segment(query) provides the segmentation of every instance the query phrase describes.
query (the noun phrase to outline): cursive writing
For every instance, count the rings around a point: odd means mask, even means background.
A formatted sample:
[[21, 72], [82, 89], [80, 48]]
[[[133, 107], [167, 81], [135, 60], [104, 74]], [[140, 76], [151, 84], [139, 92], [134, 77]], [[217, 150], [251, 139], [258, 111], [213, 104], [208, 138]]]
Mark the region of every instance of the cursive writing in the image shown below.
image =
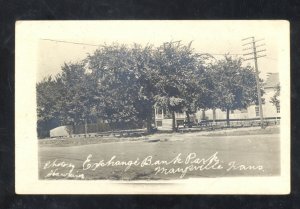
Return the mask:
[[263, 168], [263, 166], [261, 165], [248, 165], [238, 164], [234, 161], [233, 161], [229, 163], [228, 164], [229, 167], [225, 170], [228, 171], [237, 170], [241, 171], [246, 170], [257, 170], [264, 171]]
[[156, 171], [155, 176], [159, 173], [167, 175], [170, 174], [181, 173], [180, 178], [184, 177], [188, 171], [193, 171], [214, 170], [218, 170], [223, 169], [223, 167], [220, 163], [218, 156], [217, 157], [218, 152], [214, 153], [214, 154], [207, 158], [198, 158], [196, 154], [197, 153], [190, 153], [186, 158], [184, 164], [189, 165], [184, 168], [180, 167], [178, 168], [174, 168], [156, 167], [155, 170]]
[[85, 179], [85, 174], [91, 175], [93, 172], [93, 175], [97, 174], [98, 169], [107, 169], [112, 167], [119, 171], [118, 166], [119, 167], [126, 172], [131, 169], [133, 170], [129, 173], [138, 173], [145, 169], [150, 172], [149, 175], [173, 175], [178, 174], [179, 178], [183, 178], [190, 172], [200, 172], [208, 171], [207, 175], [214, 171], [223, 170], [226, 172], [251, 171], [259, 171], [264, 172], [264, 169], [262, 165], [246, 165], [232, 161], [228, 163], [224, 163], [219, 157], [219, 153], [215, 152], [209, 156], [199, 157], [196, 153], [187, 153], [186, 155], [179, 153], [174, 157], [168, 160], [156, 159], [151, 155], [128, 160], [120, 159], [115, 155], [106, 160], [102, 159], [98, 160], [93, 158], [93, 154], [88, 154], [82, 163], [82, 168], [80, 165], [77, 169], [73, 163], [64, 161], [60, 161], [56, 159], [52, 161], [48, 161], [43, 165], [43, 169], [48, 171], [45, 176], [47, 178], [62, 178]]
[[63, 161], [59, 161], [58, 159], [54, 159], [56, 160], [46, 162], [43, 167], [44, 170], [50, 169], [50, 171], [44, 176], [47, 178], [53, 177], [62, 178], [83, 179], [84, 179], [84, 174], [79, 174], [77, 170], [75, 174], [73, 173], [76, 166], [72, 163], [70, 163]]

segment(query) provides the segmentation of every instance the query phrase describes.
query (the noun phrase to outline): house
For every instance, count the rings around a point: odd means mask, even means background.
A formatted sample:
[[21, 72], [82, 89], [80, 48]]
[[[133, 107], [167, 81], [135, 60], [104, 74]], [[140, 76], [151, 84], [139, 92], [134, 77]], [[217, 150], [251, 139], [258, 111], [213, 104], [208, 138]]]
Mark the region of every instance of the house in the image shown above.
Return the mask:
[[[262, 97], [264, 98], [264, 103], [262, 106], [264, 119], [276, 119], [274, 120], [280, 119], [280, 106], [276, 107], [273, 103], [269, 102], [274, 95], [276, 90], [277, 85], [279, 85], [279, 73], [270, 73], [263, 87], [265, 93]], [[216, 109], [214, 110], [211, 109], [207, 110], [198, 110], [195, 114], [191, 116], [191, 121], [199, 122], [199, 121], [204, 119], [214, 121], [222, 121], [226, 120], [226, 111], [222, 111], [221, 109]], [[229, 115], [230, 120], [236, 120], [245, 119], [243, 120], [255, 119], [255, 120], [260, 118], [259, 105], [251, 105], [246, 109], [238, 110], [234, 110], [230, 111], [230, 117]], [[156, 108], [155, 111], [155, 122], [156, 126], [160, 129], [170, 129], [172, 126], [172, 118], [169, 113], [165, 110]], [[183, 112], [175, 114], [176, 122], [176, 126], [186, 121], [186, 114]]]
[[[279, 85], [279, 74], [277, 73], [270, 73], [263, 87], [264, 91], [264, 95], [261, 97], [264, 98], [264, 103], [262, 106], [264, 119], [273, 119], [280, 118], [280, 107], [278, 107], [274, 106], [274, 104], [270, 102], [271, 98], [274, 96], [276, 89], [277, 85]], [[251, 105], [246, 109], [238, 110], [234, 110], [230, 111], [230, 119], [259, 119], [260, 117], [259, 106], [257, 105]], [[226, 112], [216, 108], [215, 113], [215, 119], [214, 117], [213, 110], [209, 110], [205, 111], [205, 116], [206, 116], [208, 120], [225, 120], [226, 118]]]

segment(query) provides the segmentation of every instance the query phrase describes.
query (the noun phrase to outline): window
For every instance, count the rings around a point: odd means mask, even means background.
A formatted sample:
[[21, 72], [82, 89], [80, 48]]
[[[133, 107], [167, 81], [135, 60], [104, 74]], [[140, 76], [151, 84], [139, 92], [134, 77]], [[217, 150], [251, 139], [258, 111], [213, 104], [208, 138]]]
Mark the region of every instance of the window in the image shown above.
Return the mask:
[[278, 105], [276, 105], [276, 112], [279, 113], [280, 113], [280, 106]]
[[160, 108], [157, 109], [157, 114], [162, 114], [162, 109]]
[[183, 125], [184, 124], [184, 120], [177, 120], [176, 123], [177, 121], [177, 125]]
[[257, 106], [256, 105], [255, 110], [256, 116], [259, 116], [260, 112], [259, 114], [259, 107]]
[[234, 110], [231, 110], [231, 114], [234, 114]]
[[162, 125], [162, 121], [156, 121], [156, 125], [157, 127], [161, 127]]

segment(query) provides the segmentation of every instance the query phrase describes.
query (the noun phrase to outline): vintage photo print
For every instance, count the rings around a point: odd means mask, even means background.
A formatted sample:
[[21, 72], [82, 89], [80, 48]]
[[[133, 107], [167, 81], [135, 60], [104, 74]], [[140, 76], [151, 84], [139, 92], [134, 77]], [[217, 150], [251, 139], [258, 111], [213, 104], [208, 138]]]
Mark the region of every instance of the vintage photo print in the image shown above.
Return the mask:
[[253, 21], [193, 21], [16, 21], [16, 65], [15, 78], [16, 92], [15, 157], [16, 193], [21, 194], [288, 194], [290, 190], [290, 62], [289, 22], [283, 20]]

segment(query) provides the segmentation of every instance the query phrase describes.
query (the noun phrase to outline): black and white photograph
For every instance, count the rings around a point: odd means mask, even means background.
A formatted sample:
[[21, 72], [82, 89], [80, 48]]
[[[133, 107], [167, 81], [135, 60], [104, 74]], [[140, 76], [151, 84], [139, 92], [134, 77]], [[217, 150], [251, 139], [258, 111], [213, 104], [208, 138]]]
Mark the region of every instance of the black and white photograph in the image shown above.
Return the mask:
[[280, 20], [234, 21], [193, 21], [20, 21], [16, 24], [16, 193], [89, 194], [288, 194], [290, 190], [290, 109], [289, 22]]

